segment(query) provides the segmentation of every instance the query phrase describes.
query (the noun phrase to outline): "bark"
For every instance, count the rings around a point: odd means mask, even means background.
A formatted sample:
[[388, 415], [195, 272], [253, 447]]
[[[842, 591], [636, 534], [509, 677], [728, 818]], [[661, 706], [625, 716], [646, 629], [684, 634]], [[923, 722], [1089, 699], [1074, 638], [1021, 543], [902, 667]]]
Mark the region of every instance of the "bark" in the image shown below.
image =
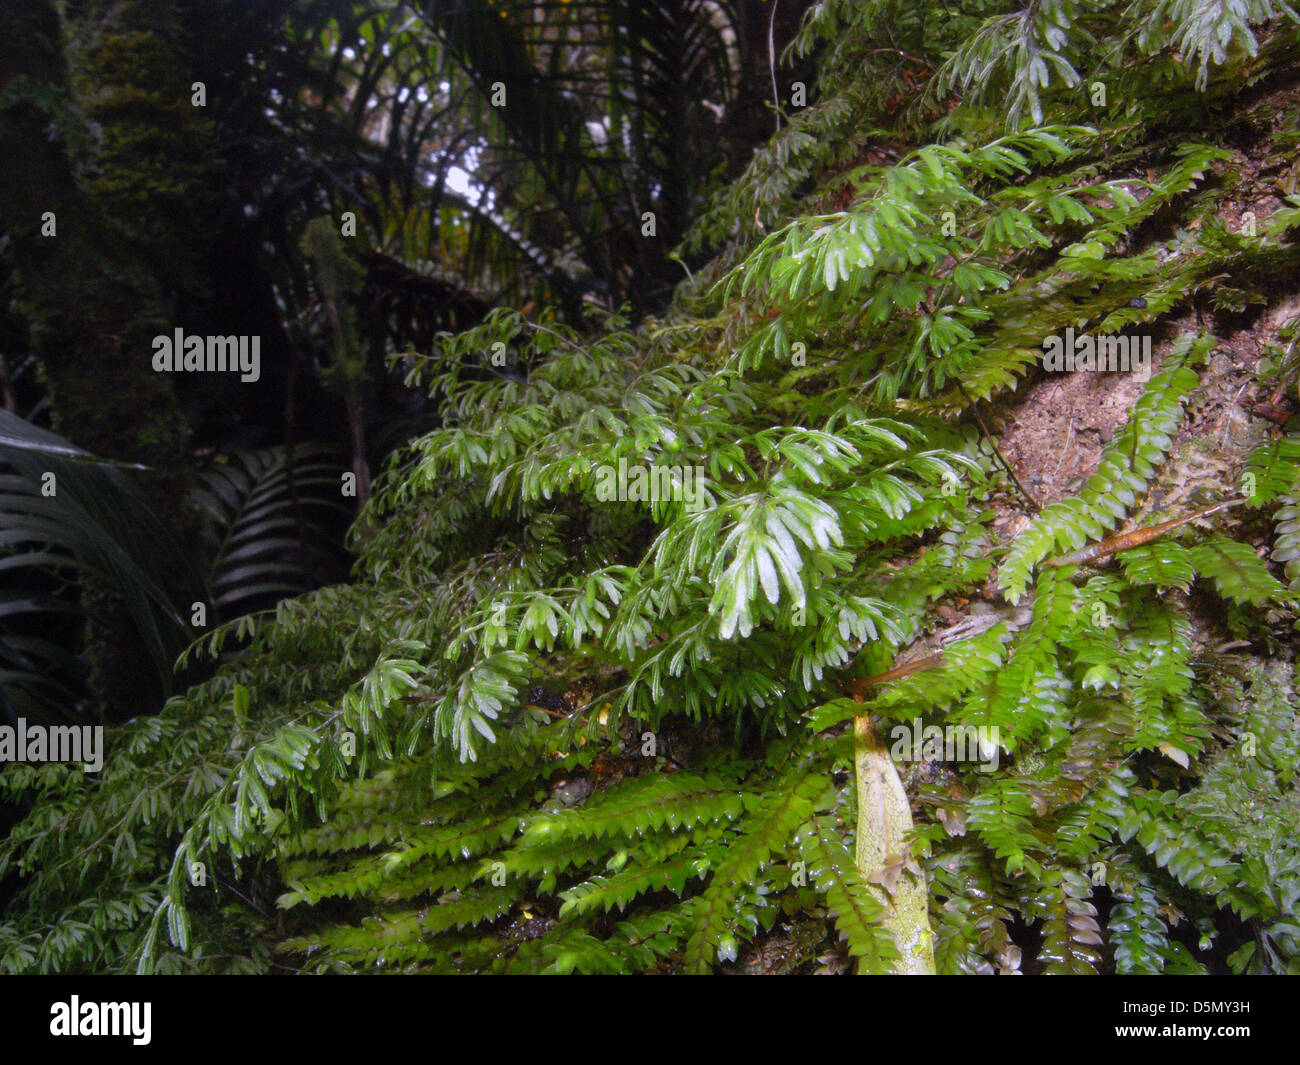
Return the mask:
[[[51, 405], [55, 428], [79, 446], [102, 456], [148, 464], [155, 471], [147, 477], [161, 513], [183, 532], [186, 425], [168, 376], [153, 371], [151, 338], [174, 327], [160, 275], [168, 271], [183, 281], [198, 233], [183, 230], [194, 218], [179, 202], [201, 200], [186, 184], [185, 159], [175, 159], [176, 137], [151, 139], [146, 131], [189, 100], [188, 84], [156, 27], [170, 25], [169, 3], [88, 4], [78, 31], [83, 38], [70, 46], [50, 0], [0, 4], [0, 157], [22, 163], [0, 167], [0, 223], [7, 236], [20, 299]], [[92, 581], [85, 591], [92, 690], [102, 698], [101, 711], [114, 718], [140, 713], [163, 694], [138, 637], [111, 590]], [[78, 102], [75, 85], [96, 83], [95, 95]], [[84, 67], [84, 77], [69, 65], [68, 55]], [[54, 235], [41, 232], [53, 213]]]

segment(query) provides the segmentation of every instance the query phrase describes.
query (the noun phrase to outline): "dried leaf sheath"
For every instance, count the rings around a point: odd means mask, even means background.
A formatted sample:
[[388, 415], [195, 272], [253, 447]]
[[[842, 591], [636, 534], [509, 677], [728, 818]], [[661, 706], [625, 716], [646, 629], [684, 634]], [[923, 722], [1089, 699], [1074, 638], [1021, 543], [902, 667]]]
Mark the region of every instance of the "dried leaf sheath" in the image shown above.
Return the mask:
[[1146, 544], [1175, 529], [1198, 519], [1239, 504], [1246, 500], [1236, 499], [1223, 502], [1175, 519], [1106, 539], [1065, 556], [1046, 560], [1042, 565], [1057, 567], [1083, 564]]
[[913, 825], [908, 798], [889, 751], [866, 715], [854, 719], [854, 754], [858, 807], [856, 846], [856, 865], [864, 883], [872, 884], [888, 916], [884, 922], [900, 954], [892, 972], [901, 975], [929, 975], [935, 972], [933, 936], [928, 917], [928, 893], [925, 872], [910, 859], [906, 837]]

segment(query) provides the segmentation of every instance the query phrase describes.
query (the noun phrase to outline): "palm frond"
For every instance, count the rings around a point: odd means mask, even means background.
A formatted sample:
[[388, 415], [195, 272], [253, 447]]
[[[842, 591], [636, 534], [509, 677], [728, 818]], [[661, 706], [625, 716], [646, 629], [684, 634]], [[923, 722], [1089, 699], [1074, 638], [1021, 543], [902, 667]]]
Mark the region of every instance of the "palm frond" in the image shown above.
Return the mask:
[[202, 536], [211, 560], [209, 578], [213, 605], [226, 620], [272, 605], [282, 597], [296, 595], [318, 585], [322, 563], [339, 555], [339, 535], [332, 530], [328, 520], [333, 512], [346, 521], [353, 515], [340, 497], [340, 466], [333, 450], [323, 445], [304, 445], [290, 454], [282, 447], [236, 453], [204, 472], [192, 499], [203, 517]]
[[192, 559], [121, 464], [97, 459], [55, 433], [36, 427], [8, 411], [0, 411], [0, 461], [14, 472], [0, 475], [0, 679], [12, 703], [64, 716], [68, 691], [49, 681], [51, 665], [67, 666], [71, 652], [52, 634], [68, 635], [61, 617], [78, 611], [70, 595], [74, 584], [89, 577], [102, 581], [121, 599], [168, 690], [172, 663], [187, 641], [189, 605], [202, 597], [202, 586]]

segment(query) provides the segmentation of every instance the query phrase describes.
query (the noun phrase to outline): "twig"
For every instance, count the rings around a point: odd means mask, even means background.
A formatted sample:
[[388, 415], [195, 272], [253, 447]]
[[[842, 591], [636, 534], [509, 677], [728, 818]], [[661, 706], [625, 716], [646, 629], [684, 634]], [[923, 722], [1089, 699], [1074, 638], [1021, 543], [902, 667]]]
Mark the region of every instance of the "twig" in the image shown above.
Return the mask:
[[860, 695], [868, 688], [902, 678], [923, 670], [934, 668], [944, 663], [944, 655], [940, 652], [905, 663], [881, 673], [865, 678], [849, 678], [844, 685], [844, 690], [856, 696]]
[[768, 40], [769, 60], [772, 83], [777, 132], [781, 132], [781, 107], [776, 72], [776, 61], [774, 39], [774, 33], [775, 21], [779, 0], [773, 0], [769, 26]]
[[984, 436], [989, 442], [995, 455], [1008, 475], [1015, 487], [1026, 502], [1034, 514], [1040, 513], [1041, 508], [1020, 482], [1016, 474], [998, 448], [996, 442], [982, 420], [974, 401], [969, 395], [960, 381], [956, 381], [957, 388], [968, 403], [977, 421]]

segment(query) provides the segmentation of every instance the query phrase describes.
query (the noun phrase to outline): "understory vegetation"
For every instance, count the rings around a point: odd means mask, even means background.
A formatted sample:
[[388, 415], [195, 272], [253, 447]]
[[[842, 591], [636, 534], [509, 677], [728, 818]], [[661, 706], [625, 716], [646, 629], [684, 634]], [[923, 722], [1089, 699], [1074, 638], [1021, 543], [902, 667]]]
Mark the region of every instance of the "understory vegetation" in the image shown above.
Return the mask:
[[[681, 219], [649, 236], [632, 196], [626, 268], [600, 262], [599, 228], [567, 211], [563, 259], [539, 250], [548, 196], [591, 191], [609, 171], [535, 171], [498, 205], [511, 258], [492, 310], [382, 343], [383, 366], [359, 358], [361, 325], [337, 308], [370, 292], [338, 250], [420, 258], [397, 189], [367, 183], [359, 237], [342, 236], [340, 209], [301, 217], [301, 294], [284, 328], [316, 337], [321, 388], [361, 427], [363, 380], [387, 373], [423, 404], [382, 449], [357, 434], [300, 452], [296, 479], [279, 444], [242, 449], [191, 486], [212, 624], [189, 626], [164, 705], [109, 726], [104, 766], [6, 764], [0, 792], [19, 811], [0, 851], [14, 893], [0, 913], [0, 971], [1252, 973], [1300, 973], [1300, 728], [1294, 663], [1300, 592], [1300, 302], [1300, 15], [1273, 0], [912, 4], [903, 0], [827, 0], [808, 6], [789, 43], [768, 133], [741, 164], [682, 158]], [[1001, 443], [1026, 406], [1052, 403], [1043, 342], [1068, 333], [1153, 337], [1149, 379], [1127, 374], [1113, 433], [1042, 438], [1013, 464]], [[893, 728], [996, 730], [996, 760], [898, 757]], [[363, 462], [374, 481], [346, 537], [353, 568], [345, 580], [330, 540], [331, 483]], [[313, 583], [259, 521], [292, 521], [305, 499], [322, 580]], [[35, 444], [0, 482], [0, 514], [41, 508]], [[1077, 451], [1087, 474], [1072, 484], [1026, 475]], [[528, 78], [515, 77], [521, 116], [479, 107], [483, 124], [527, 120]], [[612, 499], [602, 484], [640, 470], [646, 487]], [[473, 44], [464, 25], [443, 39], [450, 55]], [[790, 103], [797, 70], [807, 105]]]

